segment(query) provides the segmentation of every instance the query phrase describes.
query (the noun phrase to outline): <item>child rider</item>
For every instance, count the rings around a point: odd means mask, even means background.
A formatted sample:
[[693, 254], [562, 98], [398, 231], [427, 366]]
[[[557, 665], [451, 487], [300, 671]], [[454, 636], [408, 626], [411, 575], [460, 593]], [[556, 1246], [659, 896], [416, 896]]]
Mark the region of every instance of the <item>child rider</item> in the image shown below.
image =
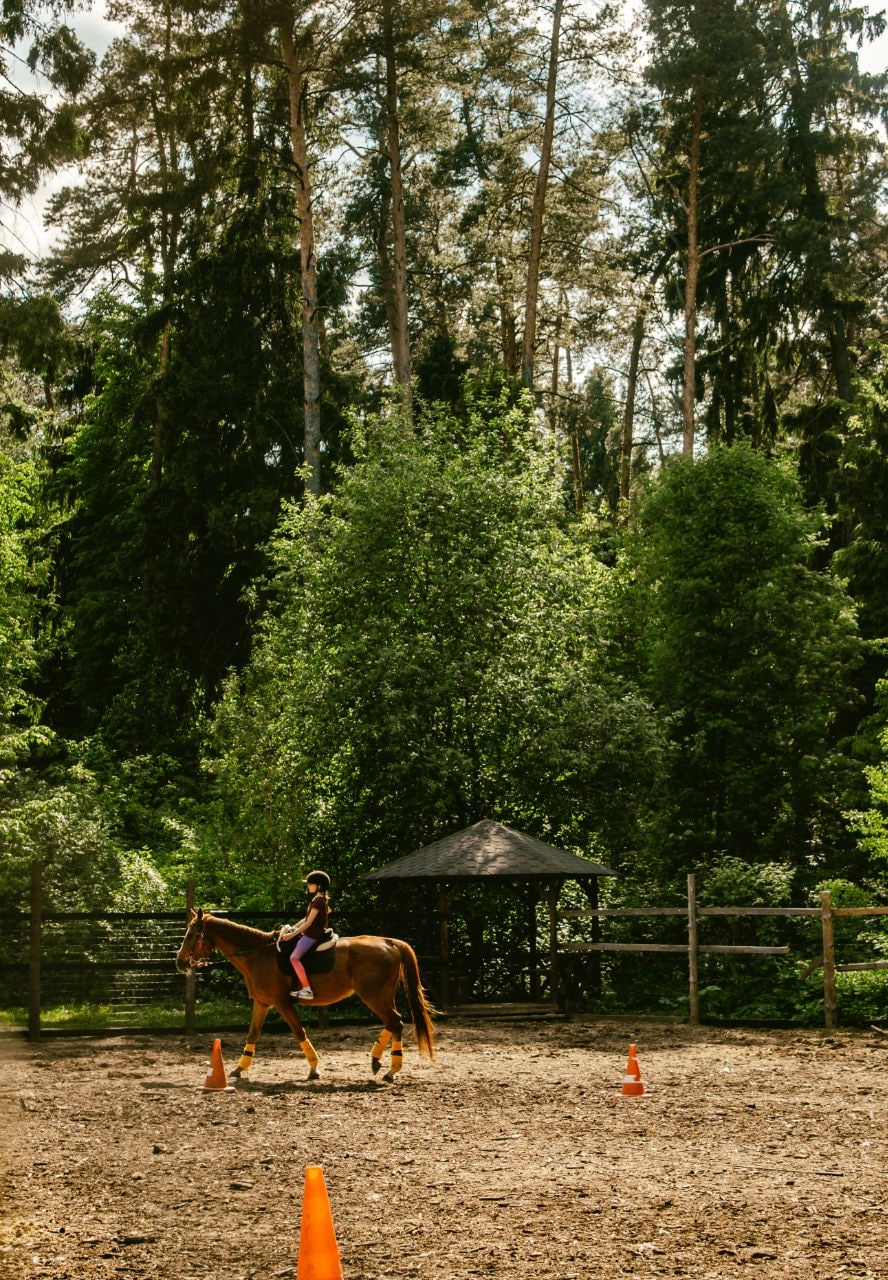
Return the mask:
[[330, 912], [327, 894], [331, 883], [328, 875], [322, 871], [313, 871], [306, 878], [306, 886], [311, 898], [305, 917], [294, 926], [291, 932], [301, 935], [290, 957], [291, 963], [301, 988], [294, 992], [297, 999], [305, 1000], [313, 999], [314, 994], [308, 982], [308, 978], [302, 963], [302, 957], [318, 942], [325, 932]]

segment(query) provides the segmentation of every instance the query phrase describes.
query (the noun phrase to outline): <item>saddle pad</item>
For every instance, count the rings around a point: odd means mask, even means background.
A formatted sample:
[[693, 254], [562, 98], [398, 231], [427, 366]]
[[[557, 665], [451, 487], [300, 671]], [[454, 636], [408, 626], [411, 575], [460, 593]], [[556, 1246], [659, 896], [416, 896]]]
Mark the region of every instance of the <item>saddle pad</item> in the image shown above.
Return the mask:
[[[332, 969], [335, 959], [337, 936], [332, 930], [327, 930], [317, 944], [306, 954], [302, 957], [302, 962], [307, 974], [324, 973]], [[299, 939], [299, 934], [287, 940], [278, 940], [276, 953], [278, 965], [282, 972], [292, 977], [294, 972], [289, 959]]]

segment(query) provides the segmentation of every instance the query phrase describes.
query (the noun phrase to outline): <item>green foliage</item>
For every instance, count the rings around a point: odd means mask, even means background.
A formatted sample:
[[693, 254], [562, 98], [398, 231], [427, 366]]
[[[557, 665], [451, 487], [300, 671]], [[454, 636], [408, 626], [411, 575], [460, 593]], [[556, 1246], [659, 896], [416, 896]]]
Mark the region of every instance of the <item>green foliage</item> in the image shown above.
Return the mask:
[[727, 856], [757, 863], [776, 861], [791, 866], [802, 885], [827, 864], [852, 856], [839, 816], [841, 797], [853, 791], [856, 775], [835, 736], [836, 714], [854, 698], [852, 679], [860, 650], [852, 606], [836, 580], [813, 567], [818, 517], [803, 508], [790, 472], [743, 446], [713, 451], [699, 462], [674, 461], [649, 489], [625, 552], [624, 569], [637, 610], [638, 657], [648, 692], [670, 723], [673, 748], [661, 846], [666, 868], [693, 870], [711, 867]]
[[37, 592], [44, 580], [45, 566], [34, 558], [33, 551], [38, 509], [36, 474], [33, 465], [26, 461], [17, 461], [0, 448], [0, 764], [14, 760], [27, 745], [27, 738], [39, 709], [27, 686], [35, 673], [37, 661], [34, 626], [37, 609]]
[[[153, 852], [126, 842], [114, 805], [96, 775], [84, 764], [76, 747], [66, 754], [56, 741], [52, 745], [53, 762], [39, 767], [36, 760], [0, 771], [0, 836], [5, 854], [0, 873], [0, 895], [11, 906], [26, 910], [29, 902], [30, 866], [36, 859], [43, 863], [44, 898], [47, 910], [133, 910], [162, 907], [167, 899], [166, 885], [156, 867]], [[45, 744], [43, 754], [49, 756], [49, 744]]]
[[585, 533], [566, 527], [559, 484], [534, 438], [524, 405], [511, 406], [509, 389], [468, 391], [469, 413], [464, 421], [430, 410], [411, 434], [395, 416], [356, 433], [356, 465], [341, 476], [333, 497], [288, 512], [272, 548], [274, 605], [262, 625], [256, 653], [241, 679], [232, 679], [216, 712], [211, 760], [242, 875], [262, 875], [272, 900], [286, 900], [309, 863], [320, 863], [342, 880], [487, 815], [588, 851], [600, 845], [614, 858], [635, 841], [657, 773], [660, 732], [633, 685], [611, 675], [604, 664], [597, 632], [606, 570], [589, 551]]
[[[27, 0], [8, 0], [0, 14], [0, 122], [3, 141], [3, 157], [0, 163], [0, 197], [16, 205], [23, 197], [36, 191], [44, 173], [72, 159], [82, 150], [83, 136], [79, 127], [73, 97], [83, 90], [94, 64], [94, 56], [82, 46], [71, 28], [58, 20], [70, 8], [63, 4], [46, 6]], [[6, 274], [4, 268], [12, 263], [0, 260], [0, 276]], [[41, 77], [39, 87], [27, 74]], [[48, 85], [54, 93], [45, 92]]]

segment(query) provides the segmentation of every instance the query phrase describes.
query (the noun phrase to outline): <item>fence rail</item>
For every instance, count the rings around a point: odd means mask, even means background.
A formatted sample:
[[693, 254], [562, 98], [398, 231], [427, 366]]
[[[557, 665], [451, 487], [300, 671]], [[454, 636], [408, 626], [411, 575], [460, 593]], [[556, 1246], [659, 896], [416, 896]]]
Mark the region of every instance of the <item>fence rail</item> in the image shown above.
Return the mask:
[[[183, 1031], [189, 1035], [195, 1028], [197, 981], [193, 972], [183, 979], [175, 972], [174, 959], [194, 897], [193, 883], [188, 885], [185, 912], [60, 912], [43, 910], [41, 865], [32, 865], [31, 912], [3, 913], [10, 927], [0, 932], [0, 968], [8, 988], [22, 994], [26, 980], [26, 1002], [17, 997], [11, 1004], [27, 1003], [29, 1035], [37, 1038], [41, 1030], [42, 979], [48, 972], [56, 1005], [68, 997], [76, 1004], [100, 1003], [110, 1007], [115, 1025], [137, 1025], [143, 1008], [151, 1004], [169, 1008], [171, 1021], [180, 1016]], [[888, 969], [888, 959], [836, 961], [835, 920], [888, 916], [888, 906], [838, 908], [833, 905], [829, 892], [822, 895], [820, 907], [792, 907], [698, 906], [696, 898], [696, 879], [690, 875], [686, 906], [569, 909], [555, 912], [557, 920], [670, 918], [686, 920], [687, 943], [601, 940], [562, 943], [553, 950], [549, 987], [553, 1004], [558, 996], [558, 955], [580, 953], [655, 953], [687, 955], [690, 1022], [699, 1023], [699, 958], [707, 955], [786, 956], [789, 946], [708, 944], [699, 941], [698, 922], [705, 917], [809, 918], [819, 920], [822, 940], [821, 955], [808, 966], [809, 974], [822, 967], [825, 1025], [837, 1026], [836, 974]], [[227, 966], [209, 967], [210, 981], [214, 988], [226, 987]], [[230, 919], [276, 921], [272, 913], [229, 912]], [[424, 973], [447, 967], [446, 957], [423, 956]]]
[[644, 918], [680, 917], [687, 919], [688, 939], [687, 944], [633, 943], [600, 941], [565, 943], [558, 950], [568, 953], [595, 952], [654, 952], [688, 954], [689, 1013], [692, 1025], [699, 1024], [699, 995], [698, 956], [704, 954], [788, 955], [789, 946], [736, 946], [699, 944], [697, 922], [700, 917], [815, 917], [820, 919], [822, 938], [822, 958], [814, 967], [823, 967], [824, 1007], [825, 1025], [829, 1028], [837, 1026], [837, 997], [835, 974], [843, 972], [888, 969], [888, 960], [836, 964], [833, 920], [837, 918], [862, 918], [888, 915], [888, 906], [838, 908], [833, 906], [829, 891], [821, 893], [821, 907], [790, 907], [698, 906], [696, 895], [696, 876], [690, 873], [687, 878], [687, 905], [682, 907], [648, 907], [571, 909], [557, 912], [560, 919]]

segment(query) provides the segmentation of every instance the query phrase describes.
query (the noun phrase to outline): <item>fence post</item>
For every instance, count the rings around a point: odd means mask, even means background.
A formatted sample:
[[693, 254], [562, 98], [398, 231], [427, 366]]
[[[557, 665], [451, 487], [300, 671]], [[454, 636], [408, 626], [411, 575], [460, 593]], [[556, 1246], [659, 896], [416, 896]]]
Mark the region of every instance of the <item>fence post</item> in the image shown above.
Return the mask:
[[[189, 1035], [193, 1034], [195, 1027], [196, 986], [196, 976], [192, 968], [185, 977], [184, 1034]], [[186, 929], [190, 921], [194, 908], [194, 879], [189, 877], [186, 887]]]
[[552, 1004], [557, 1007], [559, 1002], [558, 943], [558, 923], [557, 906], [563, 882], [558, 880], [547, 885], [546, 892], [549, 914], [549, 949], [550, 957], [549, 966], [550, 988], [550, 999]]
[[438, 900], [437, 904], [440, 964], [440, 973], [439, 986], [441, 1006], [445, 1009], [449, 1008], [451, 996], [450, 953], [449, 936], [449, 912], [451, 901], [451, 888], [445, 881], [438, 885]]
[[35, 859], [31, 864], [30, 892], [28, 1025], [28, 1038], [34, 1040], [39, 1039], [41, 1032], [41, 962], [42, 940], [42, 882], [43, 862]]
[[835, 962], [833, 920], [833, 915], [830, 891], [823, 891], [821, 895], [821, 911], [825, 1024], [827, 1028], [835, 1028], [837, 1024], [837, 997], [835, 975]]
[[689, 1011], [689, 1021], [692, 1026], [699, 1025], [699, 998], [697, 913], [695, 875], [691, 872], [687, 878], [688, 930]]

